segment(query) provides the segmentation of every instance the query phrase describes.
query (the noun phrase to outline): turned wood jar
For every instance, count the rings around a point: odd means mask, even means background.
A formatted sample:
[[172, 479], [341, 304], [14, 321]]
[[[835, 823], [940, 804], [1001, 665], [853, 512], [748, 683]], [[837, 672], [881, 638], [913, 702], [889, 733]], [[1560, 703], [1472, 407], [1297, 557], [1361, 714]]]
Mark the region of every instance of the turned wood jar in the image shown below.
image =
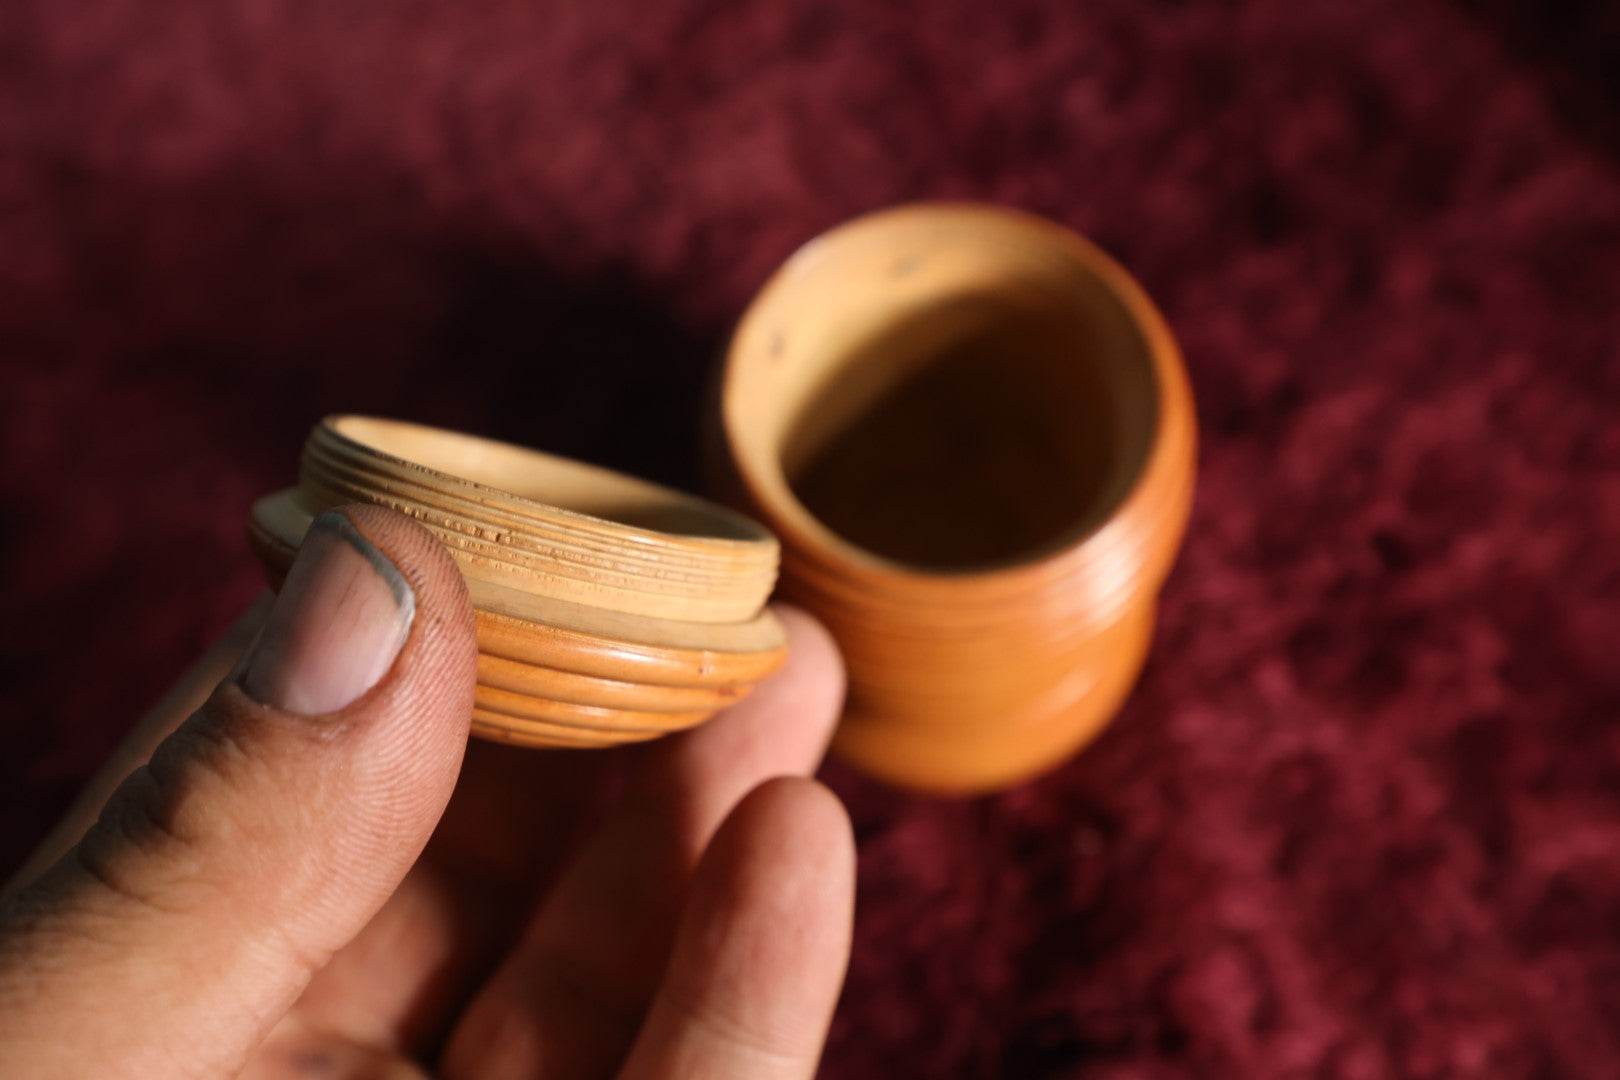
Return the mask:
[[834, 749], [857, 767], [891, 782], [931, 791], [963, 793], [999, 788], [1046, 770], [1094, 737], [1117, 710], [1141, 670], [1152, 632], [1156, 597], [1182, 537], [1193, 485], [1196, 422], [1179, 352], [1159, 312], [1124, 270], [1086, 240], [1049, 222], [1007, 210], [972, 205], [922, 205], [881, 212], [838, 227], [799, 250], [768, 282], [737, 325], [719, 383], [719, 433], [730, 494], [777, 535], [782, 545], [782, 592], [828, 624], [845, 654], [851, 690]]
[[695, 725], [743, 696], [786, 658], [784, 628], [764, 605], [776, 581], [778, 542], [757, 523], [713, 503], [613, 472], [516, 446], [403, 422], [339, 415], [318, 424], [303, 448], [297, 487], [263, 498], [253, 507], [249, 538], [278, 585], [315, 515], [345, 503], [372, 503], [410, 515], [439, 538], [463, 572], [475, 610], [479, 656], [472, 732], [481, 737], [535, 747], [601, 747], [648, 739]]

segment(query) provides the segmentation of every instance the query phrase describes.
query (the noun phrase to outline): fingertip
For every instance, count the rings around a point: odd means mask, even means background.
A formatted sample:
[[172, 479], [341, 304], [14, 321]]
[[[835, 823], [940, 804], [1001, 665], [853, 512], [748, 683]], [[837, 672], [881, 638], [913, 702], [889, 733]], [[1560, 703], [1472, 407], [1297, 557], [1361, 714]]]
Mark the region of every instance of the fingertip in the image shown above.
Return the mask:
[[[285, 588], [249, 656], [110, 798], [100, 818], [72, 851], [22, 895], [31, 919], [12, 941], [11, 958], [52, 957], [31, 989], [35, 1017], [0, 1015], [0, 1043], [12, 1032], [38, 1028], [42, 1015], [76, 1039], [52, 1044], [52, 1053], [72, 1054], [81, 1071], [157, 1075], [181, 1053], [198, 1071], [231, 1075], [308, 982], [310, 975], [369, 921], [416, 860], [450, 798], [466, 741], [476, 676], [476, 636], [467, 591], [455, 564], [430, 532], [402, 515], [374, 507], [346, 507], [326, 527], [325, 552], [306, 543], [303, 592]], [[396, 628], [386, 671], [376, 649], [357, 649], [381, 674], [343, 683], [342, 665], [356, 659], [354, 635], [371, 633], [380, 624]], [[118, 1011], [120, 1003], [139, 999], [166, 1001], [168, 1023], [152, 1027]], [[273, 668], [250, 681], [256, 657]], [[407, 606], [394, 588], [409, 589]]]
[[[348, 776], [342, 788], [353, 809], [341, 831], [349, 837], [373, 837], [407, 851], [424, 842], [449, 798], [461, 766], [470, 723], [477, 668], [476, 624], [465, 581], [453, 559], [434, 535], [408, 516], [376, 505], [351, 504], [317, 517], [265, 620], [265, 626], [233, 676], [219, 686], [203, 710], [178, 732], [181, 743], [196, 727], [226, 731], [264, 762], [281, 761], [296, 769], [293, 785], [322, 791], [323, 777], [335, 770]], [[368, 630], [379, 631], [378, 649], [364, 648]]]
[[855, 849], [852, 823], [842, 802], [829, 788], [812, 778], [784, 776], [763, 781], [743, 798], [722, 825], [705, 859], [734, 861], [764, 875], [763, 887], [781, 884], [806, 868], [813, 868], [815, 879], [828, 882], [836, 893], [843, 880], [853, 880]]
[[[316, 724], [329, 728], [333, 738], [358, 742], [350, 772], [350, 791], [359, 808], [347, 831], [357, 839], [369, 832], [400, 851], [414, 853], [425, 843], [450, 798], [464, 758], [477, 677], [476, 621], [464, 577], [443, 544], [420, 523], [399, 512], [373, 505], [349, 504], [335, 510], [403, 581], [413, 607], [407, 635], [389, 669], [366, 694]], [[390, 879], [404, 867], [389, 865], [382, 878]]]
[[761, 925], [795, 926], [805, 935], [820, 940], [815, 956], [795, 955], [796, 941], [770, 936], [765, 947], [788, 950], [778, 963], [793, 969], [821, 963], [825, 957], [838, 957], [837, 976], [841, 981], [851, 930], [856, 862], [853, 828], [844, 805], [832, 791], [812, 778], [778, 777], [758, 785], [740, 802], [720, 828], [693, 881], [694, 905], [706, 904], [721, 915], [722, 927], [737, 917]]
[[761, 783], [739, 803], [721, 827], [697, 871], [664, 982], [623, 1075], [627, 1077], [682, 1075], [748, 1075], [764, 1079], [813, 1076], [844, 978], [849, 955], [854, 898], [855, 848], [848, 815], [834, 794], [814, 780], [783, 777]]
[[466, 583], [456, 563], [440, 541], [422, 525], [403, 514], [375, 505], [351, 504], [334, 510], [389, 562], [413, 597], [414, 609], [408, 635], [393, 664], [370, 693], [357, 700], [348, 710], [395, 720], [398, 730], [392, 733], [404, 749], [438, 767], [452, 785], [461, 762], [470, 723], [477, 668], [476, 622]]
[[[721, 928], [752, 925], [767, 932], [759, 944], [766, 958], [760, 966], [805, 970], [833, 957], [838, 960], [836, 977], [841, 980], [850, 940], [856, 868], [856, 848], [852, 825], [845, 806], [831, 790], [813, 778], [779, 777], [761, 783], [740, 801], [719, 829], [695, 876], [692, 907], [709, 909]], [[799, 955], [800, 940], [768, 933], [773, 924], [778, 929], [793, 926], [801, 936], [818, 940], [814, 955]], [[759, 948], [747, 952], [758, 960]]]
[[350, 504], [336, 510], [394, 566], [413, 595], [417, 609], [408, 641], [394, 672], [397, 676], [410, 653], [425, 654], [411, 661], [455, 668], [441, 673], [443, 678], [466, 674], [469, 685], [476, 672], [476, 621], [465, 579], [444, 545], [421, 524], [398, 512], [367, 504]]
[[819, 695], [831, 703], [831, 711], [835, 712], [841, 707], [845, 690], [845, 666], [837, 643], [830, 631], [810, 612], [791, 604], [779, 603], [772, 605], [772, 609], [782, 623], [788, 639], [788, 657], [782, 669], [773, 676], [773, 680], [790, 680], [799, 685], [819, 688]]
[[[262, 631], [233, 675], [218, 686], [203, 707], [156, 749], [147, 768], [163, 809], [156, 816], [166, 829], [203, 838], [220, 852], [197, 872], [222, 879], [219, 888], [254, 893], [260, 900], [286, 890], [254, 885], [254, 878], [279, 859], [316, 875], [341, 874], [347, 881], [341, 890], [319, 890], [323, 904], [354, 905], [357, 897], [386, 895], [428, 839], [454, 788], [466, 743], [476, 679], [476, 635], [466, 586], [455, 563], [432, 533], [402, 514], [374, 506], [353, 505], [332, 512], [336, 532], [349, 537], [300, 552], [316, 562], [305, 570], [319, 577], [321, 564], [339, 562], [337, 581], [290, 598], [285, 585], [269, 611]], [[365, 631], [351, 609], [361, 584], [343, 579], [369, 577], [373, 568], [379, 581], [369, 591], [383, 596], [398, 588], [409, 600], [398, 607], [403, 640], [392, 648], [389, 663], [357, 694], [344, 691], [322, 712], [319, 693], [288, 694], [285, 688], [355, 663], [354, 642]], [[94, 830], [85, 841], [123, 855], [119, 828]], [[262, 842], [236, 850], [227, 840], [243, 822], [251, 822]], [[284, 639], [320, 627], [314, 639], [266, 646], [279, 621]], [[264, 665], [279, 665], [279, 682], [252, 677]], [[313, 909], [296, 913], [300, 923], [324, 914]], [[125, 812], [154, 817], [149, 807]]]

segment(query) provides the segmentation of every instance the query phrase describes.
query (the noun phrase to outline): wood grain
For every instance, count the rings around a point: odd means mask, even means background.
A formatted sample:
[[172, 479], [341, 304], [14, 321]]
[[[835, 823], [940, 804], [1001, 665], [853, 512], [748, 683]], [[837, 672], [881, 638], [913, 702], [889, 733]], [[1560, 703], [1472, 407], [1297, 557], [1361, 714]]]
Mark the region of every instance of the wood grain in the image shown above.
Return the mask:
[[464, 574], [475, 609], [480, 656], [472, 732], [484, 738], [535, 747], [596, 747], [645, 740], [695, 725], [745, 695], [786, 658], [784, 628], [764, 605], [775, 582], [779, 550], [775, 539], [758, 524], [713, 503], [616, 473], [519, 447], [397, 421], [342, 415], [326, 419], [312, 432], [301, 457], [299, 486], [260, 499], [253, 508], [248, 538], [278, 586], [315, 515], [353, 501], [383, 505], [413, 517], [441, 540]]

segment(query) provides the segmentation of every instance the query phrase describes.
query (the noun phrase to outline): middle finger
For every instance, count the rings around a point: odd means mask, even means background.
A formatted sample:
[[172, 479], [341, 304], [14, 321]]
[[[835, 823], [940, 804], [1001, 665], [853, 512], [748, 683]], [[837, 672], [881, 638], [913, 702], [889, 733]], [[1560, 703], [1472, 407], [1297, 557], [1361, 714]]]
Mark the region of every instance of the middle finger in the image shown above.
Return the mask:
[[711, 836], [738, 801], [766, 778], [812, 773], [823, 756], [844, 697], [842, 666], [829, 635], [807, 615], [789, 608], [780, 612], [791, 642], [787, 665], [742, 702], [701, 727], [648, 746], [627, 779], [626, 795], [559, 881], [518, 945], [456, 1026], [443, 1060], [447, 1078], [585, 1078], [611, 1075], [626, 1054], [663, 970], [690, 875]]
[[539, 752], [475, 740], [470, 743], [455, 793], [423, 856], [372, 921], [314, 977], [294, 1010], [307, 1023], [354, 1043], [410, 1055], [423, 1055], [443, 1040], [451, 1019], [494, 965], [500, 951], [516, 937], [542, 891], [571, 854], [581, 833], [598, 815], [607, 778], [619, 760], [619, 753]]

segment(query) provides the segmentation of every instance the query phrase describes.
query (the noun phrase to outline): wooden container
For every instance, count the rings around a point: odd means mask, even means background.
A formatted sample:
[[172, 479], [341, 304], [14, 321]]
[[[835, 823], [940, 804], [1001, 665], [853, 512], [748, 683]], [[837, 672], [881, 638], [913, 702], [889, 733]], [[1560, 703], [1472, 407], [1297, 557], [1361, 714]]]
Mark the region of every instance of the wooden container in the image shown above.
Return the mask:
[[343, 415], [322, 421], [305, 444], [298, 487], [261, 499], [253, 508], [249, 537], [278, 586], [314, 516], [353, 501], [385, 506], [416, 518], [443, 542], [465, 576], [476, 614], [480, 658], [472, 731], [481, 737], [533, 746], [604, 746], [643, 740], [692, 726], [739, 699], [786, 657], [784, 629], [764, 604], [775, 583], [779, 545], [760, 525], [715, 504], [616, 473], [511, 445], [395, 421]]
[[807, 244], [765, 285], [736, 328], [722, 372], [718, 419], [733, 492], [782, 542], [783, 593], [826, 621], [846, 654], [851, 692], [834, 748], [855, 765], [890, 782], [939, 792], [974, 792], [1008, 785], [1053, 766], [1095, 736], [1122, 702], [1145, 660], [1158, 592], [1182, 536], [1193, 487], [1195, 428], [1190, 392], [1177, 349], [1159, 312], [1121, 267], [1085, 240], [1052, 224], [1007, 210], [967, 205], [923, 205], [881, 212], [843, 225]]

